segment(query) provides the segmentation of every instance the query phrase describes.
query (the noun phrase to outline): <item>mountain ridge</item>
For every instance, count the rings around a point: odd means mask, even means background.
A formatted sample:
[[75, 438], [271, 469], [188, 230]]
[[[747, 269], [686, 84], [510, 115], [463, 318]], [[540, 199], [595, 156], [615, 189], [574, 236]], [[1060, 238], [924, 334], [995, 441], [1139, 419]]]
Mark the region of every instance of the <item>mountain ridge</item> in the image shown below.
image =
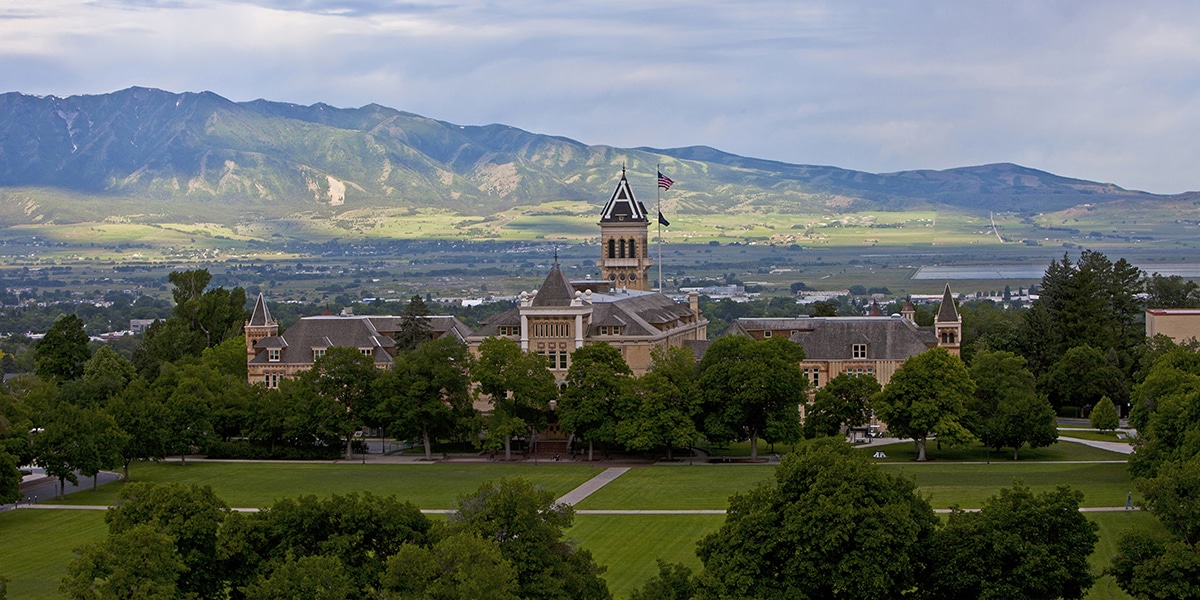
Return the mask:
[[[660, 149], [588, 145], [563, 136], [536, 134], [503, 124], [459, 125], [372, 103], [358, 108], [336, 108], [322, 102], [307, 106], [259, 99], [236, 103], [210, 91], [177, 93], [153, 88], [133, 87], [103, 95], [35, 96], [14, 92], [0, 94], [0, 192], [49, 190], [72, 197], [123, 199], [120, 210], [221, 221], [284, 217], [292, 214], [365, 208], [438, 207], [466, 214], [489, 214], [515, 206], [567, 199], [603, 203], [619, 168], [650, 173], [659, 162], [678, 183], [670, 192], [674, 211], [697, 213], [744, 211], [811, 213], [910, 209], [944, 204], [970, 210], [1000, 209], [1024, 213], [1047, 212], [1090, 202], [1163, 200], [1173, 198], [1055, 174], [1010, 163], [876, 174], [830, 166], [802, 165], [736, 155], [707, 146]], [[36, 214], [49, 222], [108, 218], [102, 202], [65, 203], [44, 199], [36, 212], [9, 205], [0, 211], [0, 224], [28, 223]]]

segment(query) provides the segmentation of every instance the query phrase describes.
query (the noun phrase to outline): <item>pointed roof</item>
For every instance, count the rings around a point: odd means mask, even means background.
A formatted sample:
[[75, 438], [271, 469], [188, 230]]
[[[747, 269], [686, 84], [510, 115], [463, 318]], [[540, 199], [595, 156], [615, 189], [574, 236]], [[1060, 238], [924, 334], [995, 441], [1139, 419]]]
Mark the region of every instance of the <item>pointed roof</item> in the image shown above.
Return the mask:
[[915, 313], [915, 308], [911, 302], [911, 296], [906, 296], [904, 304], [902, 309], [902, 313]]
[[547, 306], [569, 306], [574, 298], [574, 289], [570, 282], [557, 263], [555, 263], [540, 287], [532, 302], [532, 306], [538, 307]]
[[879, 316], [883, 316], [882, 312], [878, 305], [876, 301], [873, 300], [870, 306], [868, 316], [878, 317]]
[[647, 212], [645, 208], [635, 197], [627, 180], [623, 169], [621, 178], [612, 196], [604, 208], [601, 215], [601, 223], [622, 222], [648, 222]]
[[272, 318], [267, 307], [263, 294], [261, 292], [257, 297], [249, 324], [251, 326], [262, 327], [275, 325], [276, 323]]
[[959, 314], [955, 306], [952, 293], [949, 285], [947, 282], [944, 292], [941, 305], [936, 320], [938, 322], [959, 322]]

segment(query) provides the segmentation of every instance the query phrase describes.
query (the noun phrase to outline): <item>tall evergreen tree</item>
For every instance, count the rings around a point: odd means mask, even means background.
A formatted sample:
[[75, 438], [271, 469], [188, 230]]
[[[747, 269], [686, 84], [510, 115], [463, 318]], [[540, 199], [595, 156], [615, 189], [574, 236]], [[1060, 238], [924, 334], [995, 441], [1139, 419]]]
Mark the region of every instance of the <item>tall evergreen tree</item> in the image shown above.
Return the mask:
[[432, 333], [432, 328], [429, 318], [430, 312], [428, 307], [419, 295], [414, 294], [402, 313], [396, 337], [397, 348], [405, 350], [412, 350], [421, 344], [431, 339]]

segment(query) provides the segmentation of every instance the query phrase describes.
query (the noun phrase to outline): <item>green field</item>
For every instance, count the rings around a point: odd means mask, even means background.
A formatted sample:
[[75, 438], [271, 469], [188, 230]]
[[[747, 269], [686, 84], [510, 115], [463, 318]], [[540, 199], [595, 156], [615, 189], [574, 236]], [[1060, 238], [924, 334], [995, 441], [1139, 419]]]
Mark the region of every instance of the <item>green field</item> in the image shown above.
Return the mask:
[[[322, 496], [348, 493], [353, 491], [396, 496], [425, 509], [453, 509], [458, 497], [475, 491], [482, 483], [506, 477], [520, 476], [560, 496], [599, 473], [599, 467], [568, 465], [549, 465], [541, 467], [481, 464], [378, 465], [286, 463], [193, 462], [184, 466], [174, 462], [133, 464], [130, 474], [132, 481], [208, 485], [232, 507], [267, 507], [280, 498], [312, 494]], [[120, 485], [108, 485], [95, 492], [88, 491], [70, 495], [65, 503], [75, 505], [112, 505]]]
[[[196, 462], [183, 466], [176, 463], [136, 463], [131, 472], [135, 480], [210, 485], [233, 507], [263, 507], [279, 497], [359, 491], [396, 495], [423, 508], [451, 508], [458, 496], [474, 491], [480, 483], [502, 477], [522, 476], [560, 495], [600, 472], [598, 467], [569, 465], [546, 466], [483, 464], [386, 465]], [[1035, 490], [1049, 489], [1062, 482], [1084, 492], [1083, 507], [1124, 506], [1125, 494], [1132, 489], [1123, 463], [1058, 463], [1021, 460], [985, 464], [889, 462], [880, 467], [913, 478], [935, 508], [980, 506], [985, 499], [1019, 478]], [[624, 597], [655, 573], [655, 558], [698, 566], [694, 543], [724, 522], [721, 515], [615, 515], [579, 514], [567, 537], [589, 550], [608, 571], [604, 574], [617, 598]], [[0, 514], [0, 573], [12, 578], [10, 599], [52, 598], [72, 548], [105, 535], [102, 511], [22, 510]], [[634, 468], [577, 505], [577, 509], [725, 509], [729, 495], [749, 489], [773, 476], [772, 465], [680, 465]], [[1110, 560], [1118, 533], [1131, 525], [1156, 523], [1146, 512], [1088, 513], [1088, 518], [1100, 525], [1101, 540], [1091, 562], [1098, 570]], [[82, 492], [69, 497], [68, 505], [110, 504], [120, 485], [109, 485], [96, 492]], [[1108, 577], [1098, 582], [1088, 599], [1125, 598]], [[1060, 444], [1070, 453], [1077, 444]]]
[[[1115, 461], [1124, 462], [1128, 456], [1121, 454], [1076, 443], [1065, 442], [1052, 444], [1048, 447], [1033, 449], [1027, 447], [1020, 449], [1018, 462], [1075, 461]], [[989, 462], [997, 463], [1012, 462], [1012, 449], [991, 450], [976, 442], [966, 446], [952, 448], [947, 446], [939, 450], [935, 442], [929, 441], [926, 449], [928, 462]], [[856, 446], [860, 451], [872, 456], [877, 451], [883, 451], [888, 458], [875, 459], [879, 462], [915, 462], [917, 454], [912, 443], [893, 443], [884, 445], [870, 444]], [[1117, 442], [1115, 435], [1108, 437], [1091, 437], [1071, 432], [1067, 437]]]

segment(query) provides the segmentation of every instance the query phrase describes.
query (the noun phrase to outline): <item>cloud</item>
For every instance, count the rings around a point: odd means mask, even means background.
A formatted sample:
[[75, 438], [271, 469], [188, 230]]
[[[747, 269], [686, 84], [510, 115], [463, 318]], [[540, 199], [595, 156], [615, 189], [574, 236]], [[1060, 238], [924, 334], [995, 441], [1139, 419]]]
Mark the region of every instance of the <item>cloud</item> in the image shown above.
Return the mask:
[[701, 144], [760, 158], [841, 166], [878, 172], [1010, 161], [1052, 171], [1161, 193], [1200, 188], [1192, 168], [1200, 154], [1188, 137], [1200, 122], [1200, 28], [1200, 6], [1185, 1], [1136, 4], [1114, 0], [1056, 3], [1022, 0], [1007, 3], [877, 2], [754, 0], [735, 2], [666, 0], [649, 5], [635, 0], [556, 2], [528, 0], [485, 1], [295, 0], [20, 0], [0, 6], [0, 78], [11, 90], [43, 94], [103, 93], [136, 84], [180, 91], [211, 90], [238, 101], [256, 98], [349, 106], [378, 103], [461, 124], [502, 123], [597, 144], [668, 147]]

